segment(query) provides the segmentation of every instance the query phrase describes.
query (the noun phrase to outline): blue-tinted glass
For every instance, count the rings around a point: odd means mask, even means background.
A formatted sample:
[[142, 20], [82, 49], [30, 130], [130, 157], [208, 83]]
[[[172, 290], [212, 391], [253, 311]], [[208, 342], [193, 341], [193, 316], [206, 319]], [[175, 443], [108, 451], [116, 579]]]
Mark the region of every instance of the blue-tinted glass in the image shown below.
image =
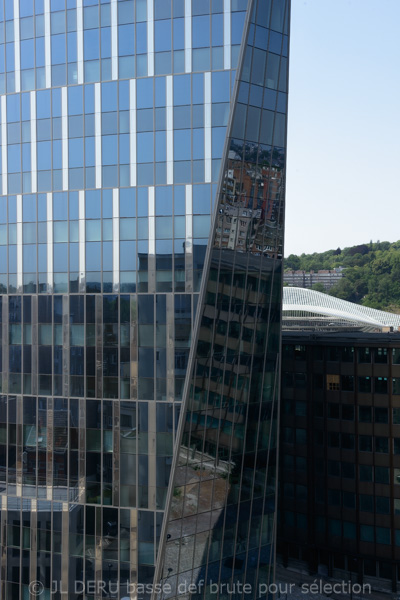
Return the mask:
[[135, 51], [134, 36], [134, 25], [126, 24], [128, 25], [120, 25], [118, 28], [118, 50], [119, 56], [133, 55]]
[[69, 168], [80, 167], [83, 165], [83, 138], [69, 139]]
[[99, 58], [99, 32], [97, 28], [92, 30], [86, 30], [84, 33], [84, 56], [85, 60], [94, 60]]
[[210, 45], [210, 20], [209, 16], [199, 16], [193, 17], [192, 24], [192, 43], [194, 48], [206, 47]]
[[51, 50], [52, 64], [54, 65], [61, 64], [65, 64], [66, 60], [66, 41], [65, 34], [59, 34], [51, 36]]
[[178, 18], [173, 20], [173, 40], [174, 50], [179, 50], [184, 49], [184, 18]]
[[153, 79], [137, 79], [137, 109], [144, 108], [148, 108], [153, 106]]
[[102, 159], [103, 165], [109, 165], [116, 164], [118, 160], [118, 136], [114, 135], [107, 136], [102, 136]]
[[136, 214], [136, 203], [135, 190], [130, 188], [128, 189], [121, 189], [119, 197], [120, 217], [134, 217]]
[[68, 115], [81, 115], [83, 112], [83, 86], [69, 86], [68, 89]]
[[174, 90], [173, 88], [174, 96], [174, 105], [183, 105], [190, 104], [191, 95], [190, 90], [190, 86], [191, 80], [190, 75], [178, 75], [174, 77]]
[[101, 196], [99, 191], [87, 190], [85, 196], [85, 214], [86, 218], [101, 218]]
[[155, 52], [170, 51], [171, 49], [171, 22], [168, 18], [167, 20], [157, 21], [155, 23]]

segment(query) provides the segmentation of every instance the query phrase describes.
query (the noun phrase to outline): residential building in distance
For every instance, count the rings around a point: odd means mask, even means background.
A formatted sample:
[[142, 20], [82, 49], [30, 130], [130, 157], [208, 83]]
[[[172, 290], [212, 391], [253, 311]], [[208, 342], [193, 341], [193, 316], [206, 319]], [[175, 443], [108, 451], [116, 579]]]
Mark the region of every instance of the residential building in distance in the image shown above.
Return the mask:
[[310, 288], [318, 283], [322, 284], [326, 290], [328, 290], [342, 279], [345, 270], [342, 266], [331, 270], [325, 270], [311, 271], [307, 272], [303, 270], [286, 270], [284, 273], [284, 284], [297, 287]]
[[274, 571], [276, 520], [277, 439], [282, 283], [282, 263], [290, 0], [8, 0], [0, 5], [0, 112], [1, 128], [0, 195], [0, 315], [1, 331], [0, 448], [0, 598], [22, 600], [33, 595], [60, 600], [150, 597], [153, 582], [169, 583], [172, 590], [161, 598], [186, 595], [179, 583], [204, 582], [198, 593], [209, 595], [211, 583], [249, 582], [253, 598], [265, 595]]
[[336, 328], [337, 332], [321, 331], [283, 331], [283, 344], [280, 443], [280, 482], [277, 563], [286, 567], [333, 580], [371, 585], [372, 590], [399, 593], [400, 583], [400, 332], [381, 333], [365, 332], [359, 322], [359, 331]]

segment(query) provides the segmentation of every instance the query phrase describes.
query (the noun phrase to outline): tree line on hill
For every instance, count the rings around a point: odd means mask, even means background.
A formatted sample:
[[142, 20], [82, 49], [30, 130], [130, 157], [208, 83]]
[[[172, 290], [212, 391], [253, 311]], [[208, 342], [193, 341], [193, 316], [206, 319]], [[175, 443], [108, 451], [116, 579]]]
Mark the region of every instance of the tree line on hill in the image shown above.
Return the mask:
[[[292, 254], [285, 258], [285, 270], [292, 270], [317, 271], [323, 269], [333, 269], [341, 266], [345, 269], [343, 278], [326, 293], [342, 299], [374, 308], [395, 312], [400, 312], [400, 240], [392, 243], [386, 241], [366, 244], [362, 244], [344, 249], [339, 248], [321, 253], [303, 254], [299, 256]], [[326, 291], [319, 282], [312, 287], [319, 291]]]

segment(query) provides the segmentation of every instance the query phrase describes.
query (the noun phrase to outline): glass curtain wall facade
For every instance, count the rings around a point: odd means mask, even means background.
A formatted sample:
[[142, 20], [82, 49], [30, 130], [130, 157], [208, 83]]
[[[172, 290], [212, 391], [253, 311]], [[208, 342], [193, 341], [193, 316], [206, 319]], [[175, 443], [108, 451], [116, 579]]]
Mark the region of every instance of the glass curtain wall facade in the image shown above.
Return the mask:
[[[279, 333], [285, 150], [289, 0], [73, 0], [5, 0], [0, 3], [0, 280], [1, 366], [0, 425], [0, 597], [27, 599], [36, 581], [42, 598], [110, 598], [112, 581], [114, 598], [137, 597], [131, 586], [163, 580], [163, 569], [201, 576], [208, 563], [218, 564], [217, 547], [231, 544], [224, 567], [241, 565], [254, 579], [254, 557], [258, 554], [256, 574], [271, 563], [275, 484], [276, 402]], [[187, 514], [173, 507], [174, 497], [187, 505], [189, 485], [178, 479], [180, 461], [174, 459], [174, 438], [179, 458], [190, 448], [200, 468], [186, 458], [185, 478], [193, 471], [212, 487], [196, 488], [206, 505], [194, 501], [190, 515], [204, 513], [215, 554], [196, 541], [196, 564], [168, 563], [169, 526], [182, 527]], [[249, 527], [248, 514], [241, 532], [231, 533], [220, 524], [249, 510], [258, 526]], [[252, 552], [238, 549], [247, 536]], [[199, 299], [201, 307], [197, 330], [194, 326]]]

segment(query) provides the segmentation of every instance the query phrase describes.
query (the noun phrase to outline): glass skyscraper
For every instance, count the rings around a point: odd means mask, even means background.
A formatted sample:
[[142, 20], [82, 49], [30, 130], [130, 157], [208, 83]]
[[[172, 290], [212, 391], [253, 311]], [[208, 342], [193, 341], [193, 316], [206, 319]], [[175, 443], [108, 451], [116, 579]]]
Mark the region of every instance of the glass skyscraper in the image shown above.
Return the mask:
[[1, 377], [0, 414], [0, 597], [5, 599], [52, 598], [139, 598], [152, 592], [136, 586], [162, 584], [161, 598], [194, 595], [229, 594], [224, 584], [250, 584], [252, 597], [266, 596], [274, 565], [278, 397], [287, 94], [289, 0], [1, 0], [0, 5], [0, 269]]

